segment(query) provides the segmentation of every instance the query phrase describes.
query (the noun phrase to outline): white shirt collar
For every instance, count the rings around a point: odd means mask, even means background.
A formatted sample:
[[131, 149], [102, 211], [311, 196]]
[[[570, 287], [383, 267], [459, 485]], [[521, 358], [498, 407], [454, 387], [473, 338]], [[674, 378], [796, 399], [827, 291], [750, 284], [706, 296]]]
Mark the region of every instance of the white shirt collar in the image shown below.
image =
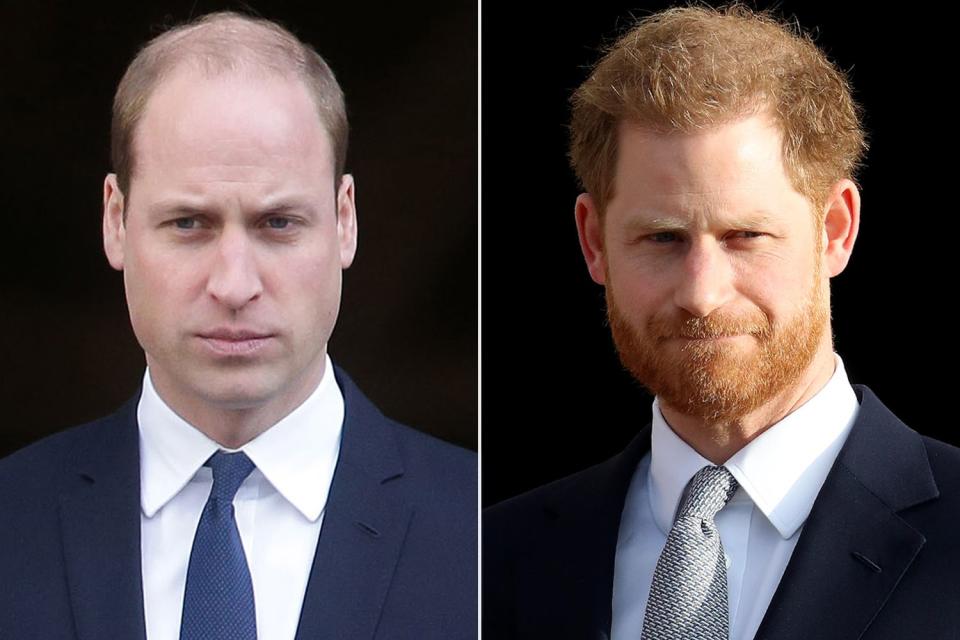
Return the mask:
[[[241, 448], [257, 467], [250, 477], [262, 477], [310, 521], [315, 521], [323, 511], [339, 452], [344, 412], [343, 396], [336, 383], [332, 363], [328, 355], [322, 380], [312, 394], [297, 408], [259, 436]], [[222, 447], [177, 415], [158, 395], [147, 369], [137, 412], [140, 436], [141, 484], [141, 504], [144, 515], [150, 518], [185, 487], [209, 457]]]
[[[743, 499], [744, 492], [785, 539], [791, 537], [805, 521], [822, 486], [857, 416], [859, 405], [854, 391], [849, 382], [840, 356], [835, 353], [836, 369], [827, 384], [804, 404], [769, 428], [729, 459], [725, 465], [741, 486], [733, 500]], [[655, 398], [652, 411], [651, 461], [648, 484], [651, 508], [658, 527], [666, 534], [672, 528], [674, 517], [684, 490], [695, 473], [704, 466], [711, 464], [675, 434], [665, 420]]]

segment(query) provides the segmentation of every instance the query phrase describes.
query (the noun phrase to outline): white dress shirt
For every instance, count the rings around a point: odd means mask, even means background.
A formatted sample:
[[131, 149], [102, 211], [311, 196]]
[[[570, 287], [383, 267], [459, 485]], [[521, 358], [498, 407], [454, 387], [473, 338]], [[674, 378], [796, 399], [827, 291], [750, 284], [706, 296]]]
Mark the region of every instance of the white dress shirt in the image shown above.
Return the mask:
[[[258, 640], [294, 640], [321, 526], [323, 514], [339, 451], [344, 411], [344, 400], [335, 380], [332, 364], [328, 356], [323, 379], [307, 400], [271, 428], [241, 448], [257, 467], [239, 488], [234, 501], [237, 524], [251, 574], [256, 607]], [[222, 447], [179, 417], [157, 394], [147, 370], [137, 413], [140, 436], [141, 481], [141, 546], [145, 619], [148, 640], [178, 640], [188, 564], [197, 525], [212, 487], [212, 471], [202, 464]]]
[[[724, 464], [739, 483], [740, 488], [715, 518], [726, 557], [730, 621], [730, 640], [751, 640], [755, 635], [792, 554], [807, 516], [857, 416], [859, 405], [839, 356], [835, 354], [836, 368], [828, 383], [803, 405], [763, 432]], [[615, 562], [613, 597], [612, 640], [639, 639], [653, 573], [686, 487], [697, 470], [712, 464], [679, 438], [666, 423], [656, 399], [653, 404], [651, 452], [641, 459], [629, 487], [620, 526]]]

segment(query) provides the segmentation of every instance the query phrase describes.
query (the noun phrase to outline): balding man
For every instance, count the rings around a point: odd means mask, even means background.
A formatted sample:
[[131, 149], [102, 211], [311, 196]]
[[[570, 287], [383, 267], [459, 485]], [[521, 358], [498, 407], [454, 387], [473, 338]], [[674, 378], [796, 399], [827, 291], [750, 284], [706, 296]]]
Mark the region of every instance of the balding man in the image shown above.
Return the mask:
[[150, 41], [130, 64], [116, 92], [112, 125], [113, 172], [103, 182], [103, 239], [108, 262], [123, 274], [132, 327], [145, 353], [147, 367], [140, 392], [115, 414], [46, 439], [0, 462], [0, 507], [5, 515], [0, 535], [0, 573], [7, 584], [0, 599], [0, 638], [124, 638], [128, 639], [467, 638], [476, 637], [476, 456], [384, 418], [328, 356], [326, 348], [338, 314], [342, 270], [350, 266], [358, 243], [353, 178], [345, 172], [347, 122], [342, 92], [326, 63], [312, 48], [272, 22], [221, 12], [173, 29]]

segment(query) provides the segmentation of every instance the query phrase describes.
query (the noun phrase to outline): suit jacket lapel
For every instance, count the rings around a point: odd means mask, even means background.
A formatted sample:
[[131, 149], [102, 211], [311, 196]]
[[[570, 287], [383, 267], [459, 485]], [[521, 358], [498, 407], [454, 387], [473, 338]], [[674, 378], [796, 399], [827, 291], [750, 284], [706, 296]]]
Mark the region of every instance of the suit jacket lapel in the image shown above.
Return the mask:
[[557, 484], [552, 498], [546, 502], [545, 511], [547, 535], [540, 536], [532, 543], [551, 547], [530, 554], [531, 561], [539, 563], [526, 567], [517, 580], [519, 597], [529, 597], [540, 603], [540, 607], [517, 607], [521, 611], [533, 611], [536, 618], [520, 622], [520, 628], [540, 629], [549, 628], [561, 637], [576, 637], [590, 640], [608, 637], [611, 624], [613, 575], [620, 520], [628, 487], [639, 460], [650, 450], [650, 429], [649, 424], [623, 452], [608, 462], [586, 471], [579, 482]]
[[857, 420], [805, 523], [801, 536], [755, 639], [858, 638], [867, 629], [923, 546], [926, 538], [896, 515], [899, 511], [937, 497], [938, 493], [920, 437], [900, 422], [866, 386], [854, 385], [861, 404]]
[[75, 453], [76, 468], [66, 470], [64, 489], [61, 494], [60, 515], [66, 576], [79, 639], [128, 638], [133, 640], [145, 638], [141, 571], [139, 447], [135, 397], [114, 414], [89, 429], [90, 436]]
[[320, 638], [372, 638], [384, 603], [412, 514], [412, 509], [398, 489], [404, 470], [398, 447], [387, 420], [362, 394], [342, 370], [336, 369], [337, 380], [344, 394], [345, 412], [340, 453], [324, 515], [324, 520], [304, 601], [297, 636], [298, 640]]

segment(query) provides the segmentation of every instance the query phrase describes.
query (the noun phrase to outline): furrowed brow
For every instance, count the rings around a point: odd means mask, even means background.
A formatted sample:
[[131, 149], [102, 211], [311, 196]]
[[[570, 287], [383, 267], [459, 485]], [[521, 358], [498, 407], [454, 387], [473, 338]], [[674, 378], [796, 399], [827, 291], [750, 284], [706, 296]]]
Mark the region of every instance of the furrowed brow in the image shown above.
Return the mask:
[[158, 202], [150, 206], [147, 211], [148, 216], [152, 218], [171, 217], [171, 216], [182, 217], [191, 217], [211, 214], [209, 209], [186, 202], [170, 200]]

